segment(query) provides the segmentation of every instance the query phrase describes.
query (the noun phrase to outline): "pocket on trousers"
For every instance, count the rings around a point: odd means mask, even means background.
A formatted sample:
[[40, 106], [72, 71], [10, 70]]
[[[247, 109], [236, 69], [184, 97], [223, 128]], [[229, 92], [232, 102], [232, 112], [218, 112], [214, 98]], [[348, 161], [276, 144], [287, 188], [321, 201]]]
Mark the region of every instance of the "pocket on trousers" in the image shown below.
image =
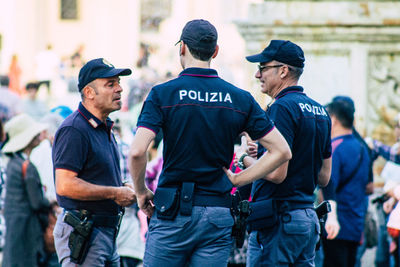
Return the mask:
[[312, 224], [309, 223], [311, 222], [305, 221], [300, 221], [292, 220], [292, 221], [287, 223], [283, 223], [283, 229], [286, 234], [291, 235], [307, 235], [310, 233]]
[[191, 216], [183, 216], [179, 214], [172, 220], [167, 220], [158, 218], [156, 213], [158, 212], [156, 210], [155, 212], [151, 218], [149, 226], [149, 230], [151, 230], [155, 228], [156, 227], [169, 227], [174, 226], [172, 227], [182, 228], [192, 220]]
[[213, 216], [213, 214], [210, 216], [208, 218], [209, 223], [210, 223], [216, 227], [219, 228], [232, 227], [234, 223], [233, 217], [228, 209], [227, 209], [223, 212], [219, 213]]

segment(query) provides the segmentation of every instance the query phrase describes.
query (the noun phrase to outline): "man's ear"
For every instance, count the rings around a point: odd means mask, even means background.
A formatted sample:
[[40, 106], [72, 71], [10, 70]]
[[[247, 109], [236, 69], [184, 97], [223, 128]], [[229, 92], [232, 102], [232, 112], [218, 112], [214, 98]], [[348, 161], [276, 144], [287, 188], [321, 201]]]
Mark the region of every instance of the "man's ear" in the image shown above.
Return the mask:
[[92, 86], [87, 85], [83, 88], [83, 92], [86, 99], [93, 99], [95, 94], [95, 92], [94, 88], [90, 87]]
[[184, 42], [182, 41], [181, 40], [180, 50], [180, 54], [181, 56], [185, 55], [186, 50], [186, 46]]
[[220, 46], [216, 45], [215, 51], [212, 57], [213, 58], [214, 58], [218, 55], [219, 47]]
[[286, 77], [288, 74], [289, 76], [289, 67], [287, 66], [283, 67], [285, 68], [281, 68], [281, 71], [280, 76], [282, 79]]

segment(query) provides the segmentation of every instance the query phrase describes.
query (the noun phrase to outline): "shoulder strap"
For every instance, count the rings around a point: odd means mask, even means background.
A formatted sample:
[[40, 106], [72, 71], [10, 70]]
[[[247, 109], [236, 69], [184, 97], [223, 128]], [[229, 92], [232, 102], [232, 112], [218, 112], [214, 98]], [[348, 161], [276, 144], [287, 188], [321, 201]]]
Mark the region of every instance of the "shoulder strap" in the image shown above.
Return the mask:
[[25, 160], [22, 165], [22, 177], [24, 181], [26, 177], [27, 168], [29, 164], [29, 160]]
[[338, 185], [337, 190], [336, 188], [336, 193], [339, 193], [353, 178], [359, 169], [363, 160], [364, 153], [363, 149], [363, 145], [364, 144], [360, 143], [360, 157], [358, 163], [355, 168], [345, 181]]

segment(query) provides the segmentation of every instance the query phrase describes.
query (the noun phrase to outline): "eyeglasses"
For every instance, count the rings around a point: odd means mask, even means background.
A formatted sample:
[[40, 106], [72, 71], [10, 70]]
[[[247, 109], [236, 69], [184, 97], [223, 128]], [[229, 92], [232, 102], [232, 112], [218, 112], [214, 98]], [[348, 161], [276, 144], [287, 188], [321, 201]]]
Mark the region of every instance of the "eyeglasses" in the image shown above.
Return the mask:
[[276, 65], [264, 66], [258, 65], [258, 70], [261, 74], [265, 69], [272, 68], [278, 68], [283, 66], [285, 65], [280, 64], [282, 65]]
[[272, 68], [276, 68], [284, 66], [285, 65], [279, 64], [281, 65], [269, 65], [261, 66], [263, 65], [258, 65], [259, 72], [262, 73], [264, 69]]

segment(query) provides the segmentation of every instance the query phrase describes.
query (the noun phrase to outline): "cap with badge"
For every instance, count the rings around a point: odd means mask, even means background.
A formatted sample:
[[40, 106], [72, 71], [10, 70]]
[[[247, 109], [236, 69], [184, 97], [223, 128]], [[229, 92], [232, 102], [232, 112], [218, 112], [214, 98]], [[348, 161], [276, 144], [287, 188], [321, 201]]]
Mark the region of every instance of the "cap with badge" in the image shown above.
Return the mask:
[[178, 42], [182, 41], [190, 47], [198, 50], [209, 51], [215, 49], [217, 42], [218, 36], [216, 28], [207, 20], [198, 19], [194, 20], [188, 22], [183, 29], [180, 39]]
[[303, 50], [297, 45], [290, 41], [280, 40], [272, 40], [270, 43], [261, 53], [245, 57], [249, 62], [269, 62], [274, 60], [296, 67], [303, 68], [305, 59]]
[[78, 87], [80, 91], [89, 83], [96, 79], [101, 78], [107, 78], [117, 76], [124, 76], [129, 75], [133, 72], [128, 68], [124, 69], [117, 69], [110, 63], [103, 58], [98, 58], [90, 61], [85, 64], [81, 69], [79, 73]]

